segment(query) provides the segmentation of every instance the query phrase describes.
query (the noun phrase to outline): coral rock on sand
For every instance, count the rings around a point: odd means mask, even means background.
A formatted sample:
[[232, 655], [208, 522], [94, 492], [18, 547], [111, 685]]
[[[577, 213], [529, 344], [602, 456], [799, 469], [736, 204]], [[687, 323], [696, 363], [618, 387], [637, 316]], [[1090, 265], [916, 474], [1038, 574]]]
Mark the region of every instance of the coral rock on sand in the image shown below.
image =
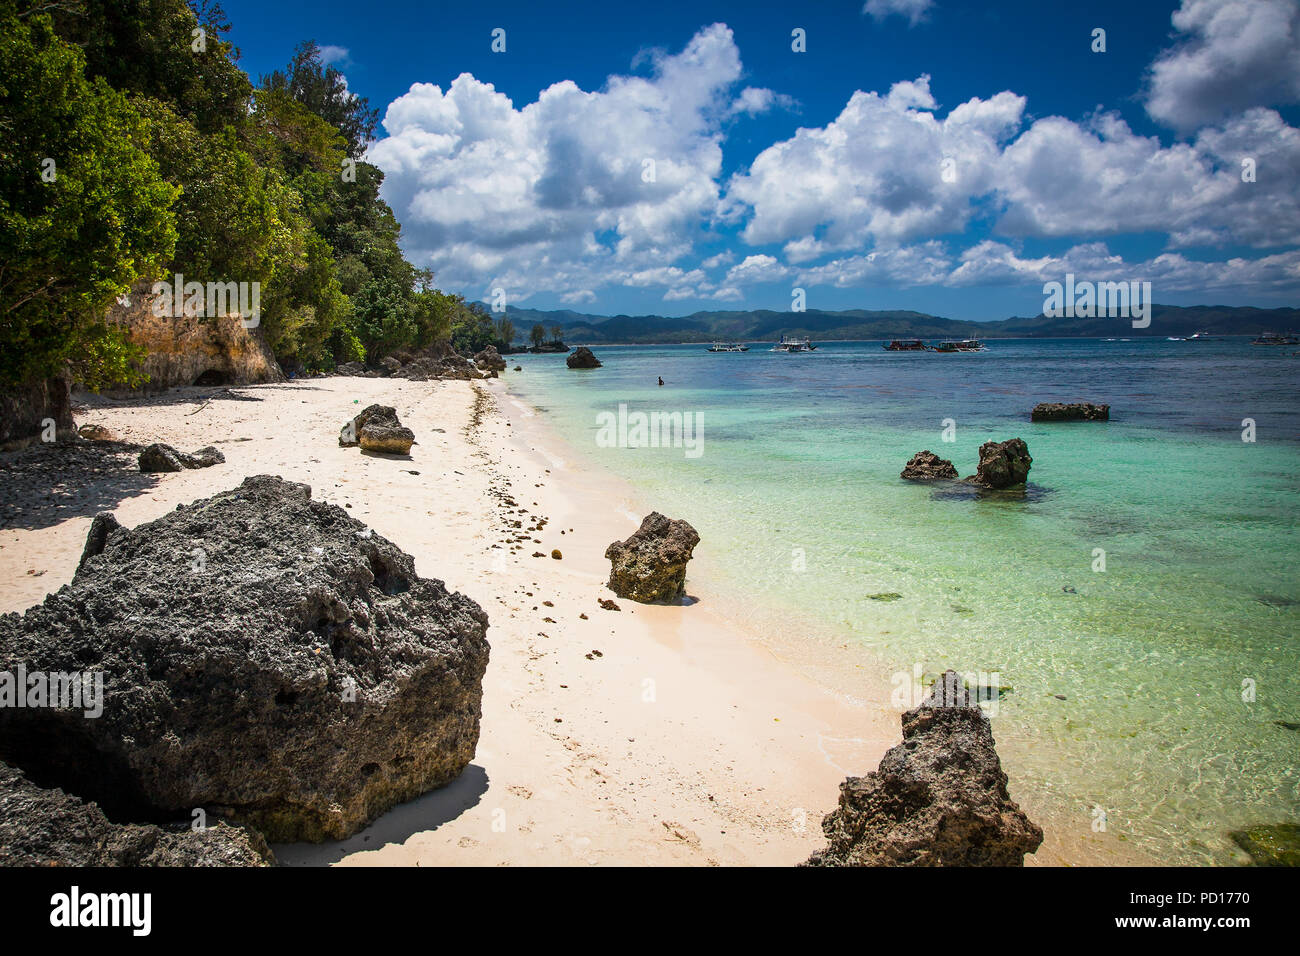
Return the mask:
[[117, 437], [112, 431], [103, 425], [95, 424], [83, 424], [77, 430], [80, 437], [86, 440], [93, 441], [116, 441]]
[[494, 346], [489, 345], [474, 356], [474, 361], [478, 368], [485, 371], [504, 371], [507, 366], [505, 361]]
[[957, 479], [958, 474], [952, 462], [941, 458], [929, 451], [925, 450], [914, 455], [906, 465], [901, 473], [900, 477], [907, 480], [923, 480]]
[[965, 480], [985, 487], [998, 489], [1025, 484], [1032, 462], [1026, 443], [1017, 437], [1003, 442], [986, 442], [979, 448], [980, 459], [976, 474]]
[[407, 455], [414, 441], [414, 433], [401, 424], [393, 407], [374, 404], [366, 408], [340, 430], [339, 445], [343, 447], [359, 446], [364, 450], [388, 454]]
[[571, 369], [592, 369], [600, 367], [602, 364], [587, 347], [579, 347], [566, 357], [566, 366]]
[[938, 679], [931, 694], [920, 705], [902, 716], [903, 742], [887, 751], [876, 771], [844, 780], [838, 807], [824, 818], [822, 826], [830, 844], [806, 861], [812, 866], [1022, 866], [1024, 854], [1035, 852], [1043, 840], [1043, 830], [1029, 820], [1009, 796], [987, 716], [977, 706], [955, 672], [947, 671]]
[[191, 455], [181, 452], [169, 445], [161, 443], [156, 443], [147, 446], [139, 455], [138, 461], [140, 472], [178, 472], [184, 469], [193, 469], [209, 467], [225, 462], [224, 454], [213, 446], [205, 446]]
[[644, 519], [637, 532], [624, 541], [611, 543], [604, 554], [612, 563], [608, 586], [616, 595], [644, 603], [675, 601], [685, 594], [686, 565], [700, 539], [694, 528], [684, 520], [670, 519], [657, 512], [653, 512]]
[[1031, 418], [1032, 422], [1049, 421], [1109, 421], [1110, 404], [1078, 403], [1039, 403], [1032, 409]]
[[488, 660], [487, 616], [475, 601], [416, 574], [412, 558], [336, 506], [312, 500], [309, 486], [256, 475], [232, 490], [179, 507], [153, 523], [113, 530], [68, 584], [22, 615], [0, 616], [0, 671], [103, 672], [102, 715], [87, 720], [82, 709], [0, 707], [0, 756], [38, 779], [99, 803], [112, 819], [164, 819], [199, 807], [256, 827], [272, 841], [344, 839], [391, 807], [455, 780], [473, 757], [479, 736], [481, 686]]
[[60, 790], [40, 788], [15, 769], [0, 762], [0, 866], [73, 866], [77, 867], [168, 866], [268, 866], [275, 860], [260, 834], [220, 822], [196, 831], [186, 823], [174, 831], [150, 824], [121, 824], [110, 822], [96, 804], [83, 801]]

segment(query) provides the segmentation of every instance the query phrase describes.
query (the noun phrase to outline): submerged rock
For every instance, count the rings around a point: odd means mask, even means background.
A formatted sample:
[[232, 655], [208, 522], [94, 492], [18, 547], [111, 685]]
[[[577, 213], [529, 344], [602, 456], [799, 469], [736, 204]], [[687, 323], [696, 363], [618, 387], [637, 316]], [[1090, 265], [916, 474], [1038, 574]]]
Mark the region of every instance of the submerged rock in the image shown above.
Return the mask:
[[226, 492], [185, 505], [147, 525], [111, 530], [67, 585], [22, 615], [0, 616], [0, 672], [23, 664], [29, 673], [102, 673], [102, 714], [91, 720], [72, 708], [0, 708], [0, 757], [67, 791], [98, 802], [112, 819], [164, 819], [199, 808], [255, 826], [273, 841], [344, 839], [393, 806], [454, 780], [473, 757], [479, 735], [481, 684], [488, 660], [487, 616], [474, 601], [416, 573], [412, 558], [336, 506], [312, 500], [309, 486], [259, 475]]
[[956, 673], [946, 670], [922, 704], [902, 715], [903, 742], [887, 751], [876, 771], [844, 780], [838, 807], [824, 818], [822, 826], [830, 844], [806, 861], [815, 866], [1022, 866], [1024, 854], [1035, 852], [1044, 836], [1009, 797], [1006, 774], [1002, 771], [987, 716], [978, 707]]
[[686, 567], [700, 538], [694, 528], [684, 520], [670, 519], [657, 512], [652, 512], [642, 522], [637, 532], [623, 541], [611, 543], [604, 554], [612, 563], [608, 586], [616, 595], [645, 603], [676, 601], [685, 594]]
[[161, 443], [155, 443], [145, 447], [139, 454], [138, 463], [140, 472], [177, 472], [187, 469], [205, 468], [225, 462], [224, 454], [213, 446], [206, 446], [198, 450], [192, 455], [181, 452], [169, 445]]
[[71, 866], [75, 867], [174, 866], [268, 866], [275, 861], [263, 838], [255, 832], [221, 822], [193, 831], [188, 825], [172, 830], [149, 824], [119, 824], [111, 822], [95, 803], [83, 801], [60, 790], [39, 787], [14, 768], [0, 762], [0, 866]]
[[900, 477], [906, 480], [929, 480], [958, 479], [958, 473], [951, 461], [939, 457], [928, 450], [924, 450], [914, 455], [908, 462], [901, 473]]
[[602, 364], [587, 347], [578, 347], [566, 357], [566, 366], [571, 369], [592, 369], [600, 367]]
[[1110, 404], [1078, 403], [1039, 403], [1032, 409], [1031, 418], [1032, 422], [1049, 421], [1109, 421]]
[[998, 489], [1025, 484], [1032, 462], [1026, 443], [1017, 437], [1003, 442], [985, 442], [979, 449], [980, 458], [976, 474], [965, 480], [984, 487]]
[[1300, 823], [1269, 824], [1231, 832], [1230, 836], [1252, 859], [1255, 865], [1295, 867], [1300, 865]]
[[343, 447], [353, 447], [358, 445], [364, 450], [387, 454], [408, 455], [414, 440], [414, 432], [401, 425], [394, 407], [373, 404], [362, 411], [341, 429], [338, 443]]

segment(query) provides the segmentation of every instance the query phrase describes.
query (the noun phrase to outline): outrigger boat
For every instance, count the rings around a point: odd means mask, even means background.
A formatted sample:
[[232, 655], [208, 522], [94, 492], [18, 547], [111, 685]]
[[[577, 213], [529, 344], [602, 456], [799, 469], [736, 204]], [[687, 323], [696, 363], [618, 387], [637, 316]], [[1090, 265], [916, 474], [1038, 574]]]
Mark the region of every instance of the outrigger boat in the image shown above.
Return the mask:
[[706, 350], [710, 352], [745, 352], [749, 350], [749, 346], [736, 343], [714, 343]]
[[1300, 338], [1293, 333], [1289, 333], [1285, 335], [1273, 332], [1265, 332], [1252, 341], [1251, 345], [1272, 346], [1280, 346], [1300, 344]]
[[968, 339], [956, 343], [958, 351], [969, 352], [975, 352], [988, 350], [979, 340]]
[[816, 350], [817, 346], [812, 344], [808, 337], [801, 339], [787, 337], [783, 334], [779, 343], [770, 350], [776, 352], [808, 352]]
[[888, 344], [884, 346], [884, 350], [895, 351], [925, 351], [926, 347], [920, 339], [905, 339], [903, 340], [891, 340]]

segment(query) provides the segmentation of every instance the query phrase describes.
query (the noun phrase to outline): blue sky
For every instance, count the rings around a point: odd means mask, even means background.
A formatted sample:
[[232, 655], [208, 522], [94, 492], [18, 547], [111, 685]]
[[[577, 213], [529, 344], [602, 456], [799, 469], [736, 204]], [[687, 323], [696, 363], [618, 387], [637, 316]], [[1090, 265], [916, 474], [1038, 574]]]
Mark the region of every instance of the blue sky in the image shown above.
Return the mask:
[[[350, 86], [385, 113], [385, 127], [368, 156], [386, 172], [385, 194], [403, 225], [407, 254], [434, 269], [440, 286], [480, 299], [502, 287], [512, 305], [597, 312], [684, 314], [701, 309], [788, 308], [796, 286], [814, 308], [908, 308], [961, 318], [989, 319], [1040, 311], [1043, 283], [1073, 271], [1080, 279], [1152, 281], [1157, 302], [1295, 305], [1300, 299], [1300, 0], [1184, 0], [1180, 3], [982, 4], [919, 0], [789, 3], [276, 3], [226, 0], [242, 65], [254, 78], [286, 63], [296, 42], [310, 38], [331, 49]], [[806, 53], [791, 50], [793, 29], [806, 32]], [[495, 28], [505, 29], [505, 53], [491, 50]], [[1097, 27], [1105, 29], [1106, 52], [1091, 50]], [[1254, 181], [1242, 182], [1242, 160], [1254, 165]]]

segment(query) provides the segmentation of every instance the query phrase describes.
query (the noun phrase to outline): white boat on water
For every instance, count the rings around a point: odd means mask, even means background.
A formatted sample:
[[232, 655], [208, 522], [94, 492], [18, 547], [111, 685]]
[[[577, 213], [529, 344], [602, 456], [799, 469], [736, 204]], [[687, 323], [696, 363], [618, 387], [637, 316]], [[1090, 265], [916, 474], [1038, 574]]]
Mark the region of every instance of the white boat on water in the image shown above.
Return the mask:
[[714, 343], [706, 350], [710, 352], [745, 352], [749, 350], [749, 346], [736, 343]]
[[799, 339], [782, 335], [780, 342], [769, 351], [776, 352], [808, 352], [816, 350], [817, 346], [811, 343], [810, 338], [806, 337]]

